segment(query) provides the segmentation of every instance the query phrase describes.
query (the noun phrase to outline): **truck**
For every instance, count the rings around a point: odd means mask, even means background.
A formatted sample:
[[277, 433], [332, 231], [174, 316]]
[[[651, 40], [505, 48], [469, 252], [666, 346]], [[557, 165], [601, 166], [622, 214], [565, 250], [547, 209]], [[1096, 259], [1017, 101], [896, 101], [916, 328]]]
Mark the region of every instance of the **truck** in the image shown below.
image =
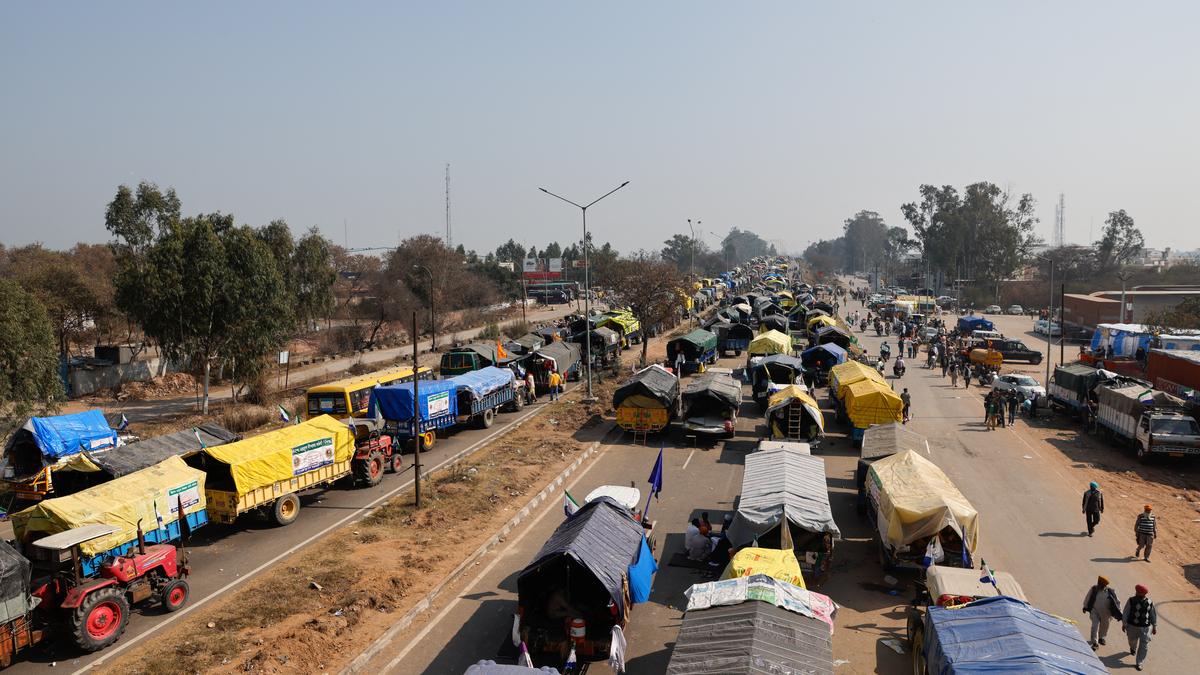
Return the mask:
[[1086, 412], [1092, 389], [1100, 379], [1099, 371], [1090, 365], [1079, 363], [1075, 363], [1062, 366], [1057, 366], [1047, 389], [1047, 396], [1052, 408], [1070, 411], [1073, 415]]
[[5, 445], [0, 466], [0, 488], [11, 495], [13, 501], [36, 502], [54, 495], [53, 472], [70, 465], [84, 452], [99, 454], [111, 450], [122, 444], [117, 431], [111, 427], [100, 409], [62, 415], [31, 418], [11, 435]]
[[[423, 452], [434, 447], [438, 433], [460, 425], [472, 423], [481, 428], [490, 428], [498, 411], [512, 407], [517, 395], [513, 372], [509, 368], [486, 367], [447, 379], [424, 382], [417, 387], [415, 397], [413, 383], [377, 387], [372, 393], [370, 407], [373, 416], [385, 421], [386, 430], [396, 441], [417, 443]], [[414, 398], [417, 399], [417, 422], [414, 426]]]
[[325, 414], [313, 419], [222, 446], [207, 448], [187, 459], [187, 464], [203, 471], [207, 480], [203, 491], [211, 520], [225, 524], [234, 524], [243, 514], [254, 512], [265, 515], [277, 526], [288, 526], [299, 517], [300, 503], [299, 492], [327, 487], [335, 482], [353, 475], [356, 450], [350, 427], [344, 422]]
[[1200, 456], [1200, 428], [1194, 418], [1183, 406], [1182, 400], [1151, 388], [1144, 383], [1124, 378], [1096, 385], [1095, 391], [1097, 399], [1096, 420], [1098, 426], [1120, 442], [1134, 445], [1138, 460], [1145, 462], [1155, 456], [1184, 457]]

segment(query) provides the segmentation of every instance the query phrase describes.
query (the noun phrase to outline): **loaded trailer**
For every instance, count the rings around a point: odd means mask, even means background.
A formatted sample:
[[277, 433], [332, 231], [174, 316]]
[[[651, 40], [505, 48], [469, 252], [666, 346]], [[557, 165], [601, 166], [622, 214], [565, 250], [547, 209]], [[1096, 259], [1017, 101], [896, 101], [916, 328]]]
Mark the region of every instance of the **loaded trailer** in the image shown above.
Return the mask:
[[[414, 384], [408, 383], [376, 387], [372, 392], [369, 407], [372, 416], [384, 420], [386, 429], [397, 442], [418, 442], [422, 451], [429, 450], [434, 446], [438, 432], [471, 423], [481, 428], [491, 428], [496, 413], [507, 408], [515, 408], [516, 390], [514, 375], [509, 368], [486, 367], [447, 379], [420, 383], [415, 390], [417, 401], [414, 425]], [[531, 358], [543, 352], [538, 351]]]

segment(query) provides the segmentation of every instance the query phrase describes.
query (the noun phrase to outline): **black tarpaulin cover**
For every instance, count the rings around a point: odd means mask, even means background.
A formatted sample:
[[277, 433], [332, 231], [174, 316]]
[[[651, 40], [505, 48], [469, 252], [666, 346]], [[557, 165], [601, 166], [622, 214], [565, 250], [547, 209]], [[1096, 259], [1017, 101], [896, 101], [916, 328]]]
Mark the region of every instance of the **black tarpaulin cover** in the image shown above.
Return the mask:
[[789, 673], [833, 674], [831, 633], [828, 625], [819, 619], [808, 617], [760, 600], [748, 600], [737, 605], [722, 605], [687, 612], [684, 617], [667, 670], [668, 675], [747, 675]]
[[629, 511], [610, 498], [602, 497], [585, 504], [560, 524], [528, 566], [518, 576], [518, 597], [526, 596], [541, 590], [541, 570], [557, 558], [568, 557], [586, 568], [604, 588], [618, 608], [621, 616], [625, 613], [623, 586], [630, 565], [636, 561], [644, 534], [643, 527], [632, 518]]
[[737, 408], [741, 401], [741, 386], [731, 375], [723, 373], [704, 373], [692, 380], [683, 392], [683, 398], [686, 406], [693, 398], [709, 397], [717, 400], [733, 408]]
[[581, 349], [579, 345], [559, 340], [552, 342], [544, 346], [535, 353], [533, 358], [554, 360], [557, 372], [561, 374], [569, 371], [580, 362]]
[[619, 406], [628, 398], [639, 394], [648, 396], [658, 401], [665, 407], [670, 408], [679, 396], [680, 386], [678, 378], [660, 366], [652, 365], [635, 374], [614, 392], [613, 403], [614, 408]]
[[29, 607], [30, 563], [5, 541], [0, 540], [0, 623], [6, 623], [26, 613]]
[[241, 436], [215, 424], [202, 424], [195, 428], [141, 440], [104, 453], [89, 456], [90, 460], [114, 478], [126, 475], [156, 464], [172, 456], [184, 456], [201, 450], [201, 439], [206, 447], [213, 447], [240, 440]]

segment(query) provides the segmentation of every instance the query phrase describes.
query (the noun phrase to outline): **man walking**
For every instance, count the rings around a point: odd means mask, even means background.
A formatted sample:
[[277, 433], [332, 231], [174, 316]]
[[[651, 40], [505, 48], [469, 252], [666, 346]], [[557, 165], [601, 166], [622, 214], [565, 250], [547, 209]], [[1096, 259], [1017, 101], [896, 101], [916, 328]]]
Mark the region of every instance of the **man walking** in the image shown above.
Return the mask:
[[1124, 623], [1122, 628], [1129, 640], [1130, 654], [1135, 656], [1135, 669], [1141, 671], [1145, 660], [1151, 636], [1157, 634], [1157, 614], [1153, 603], [1148, 597], [1148, 590], [1146, 586], [1138, 584], [1135, 588], [1135, 595], [1129, 598], [1126, 603], [1122, 615]]
[[902, 418], [902, 423], [905, 424], [911, 419], [910, 413], [911, 403], [911, 397], [907, 388], [904, 388], [900, 397], [903, 403]]
[[1112, 619], [1122, 620], [1122, 613], [1119, 601], [1114, 590], [1110, 587], [1109, 580], [1103, 576], [1099, 576], [1096, 583], [1086, 594], [1083, 608], [1083, 612], [1090, 616], [1091, 624], [1089, 644], [1095, 652], [1099, 646], [1106, 644], [1106, 636]]
[[1006, 396], [1006, 402], [1008, 409], [1008, 426], [1012, 428], [1015, 424], [1015, 419], [1019, 404], [1019, 398], [1018, 393], [1014, 390], [1009, 390]]
[[1135, 522], [1135, 534], [1137, 543], [1134, 558], [1138, 558], [1144, 548], [1145, 549], [1144, 560], [1149, 562], [1154, 540], [1157, 535], [1156, 524], [1156, 520], [1150, 504], [1145, 504], [1143, 513], [1139, 514]]
[[1088, 490], [1083, 493], [1082, 506], [1082, 510], [1085, 517], [1087, 528], [1087, 536], [1092, 537], [1094, 533], [1095, 526], [1099, 524], [1104, 508], [1104, 503], [1103, 494], [1100, 490], [1097, 482], [1091, 482]]
[[[957, 388], [957, 384], [959, 371], [956, 365], [949, 368], [952, 388]], [[944, 371], [945, 373], [945, 366]]]
[[962, 369], [962, 373], [964, 381], [964, 388], [969, 389], [972, 375], [971, 369], [968, 363], [964, 363]]
[[552, 370], [548, 378], [548, 386], [551, 401], [556, 401], [562, 384], [562, 380], [557, 370]]

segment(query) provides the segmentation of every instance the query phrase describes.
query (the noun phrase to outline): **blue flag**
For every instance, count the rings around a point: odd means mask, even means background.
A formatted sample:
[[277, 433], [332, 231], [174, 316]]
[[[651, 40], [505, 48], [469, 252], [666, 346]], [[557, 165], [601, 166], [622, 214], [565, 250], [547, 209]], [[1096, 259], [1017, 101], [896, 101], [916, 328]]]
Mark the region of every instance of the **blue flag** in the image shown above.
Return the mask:
[[660, 446], [660, 451], [653, 469], [648, 480], [650, 484], [650, 493], [657, 499], [662, 489], [663, 477], [663, 448]]

